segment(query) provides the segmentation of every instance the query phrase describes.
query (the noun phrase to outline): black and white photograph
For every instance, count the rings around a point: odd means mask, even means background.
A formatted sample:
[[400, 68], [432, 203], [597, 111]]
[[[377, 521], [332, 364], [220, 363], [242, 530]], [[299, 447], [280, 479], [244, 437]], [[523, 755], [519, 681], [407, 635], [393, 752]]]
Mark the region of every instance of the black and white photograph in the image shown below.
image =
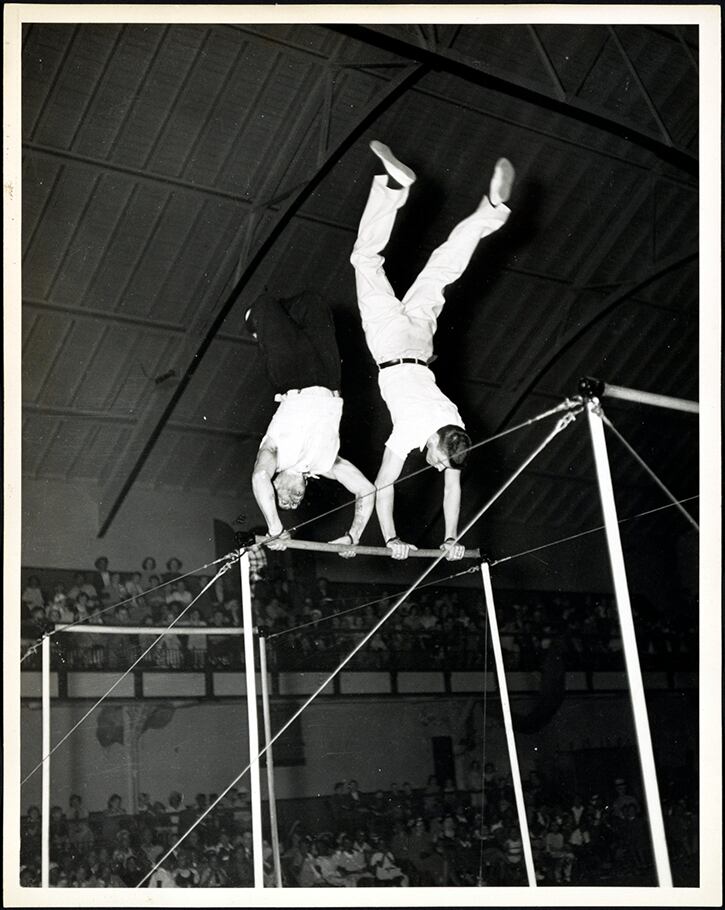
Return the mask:
[[722, 902], [721, 593], [720, 6], [701, 5], [4, 5], [4, 904], [8, 906], [720, 906]]

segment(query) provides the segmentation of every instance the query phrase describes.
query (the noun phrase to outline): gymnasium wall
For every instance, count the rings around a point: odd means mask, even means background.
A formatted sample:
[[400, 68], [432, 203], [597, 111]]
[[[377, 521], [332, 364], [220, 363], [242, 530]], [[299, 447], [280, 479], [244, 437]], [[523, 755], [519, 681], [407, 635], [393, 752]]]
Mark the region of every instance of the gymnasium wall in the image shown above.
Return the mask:
[[[326, 699], [312, 704], [301, 717], [305, 764], [276, 768], [276, 792], [280, 799], [331, 794], [336, 780], [356, 778], [362, 790], [388, 789], [392, 782], [410, 781], [414, 788], [424, 786], [433, 769], [433, 737], [450, 737], [458, 760], [459, 786], [471, 758], [492, 760], [501, 774], [509, 768], [504, 733], [493, 699], [489, 706], [484, 747], [481, 704], [470, 698], [431, 697]], [[139, 740], [139, 790], [164, 801], [172, 789], [181, 790], [190, 802], [197, 792], [221, 792], [248, 763], [246, 719], [240, 702], [205, 703], [177, 702], [170, 722], [164, 728], [147, 730]], [[523, 776], [534, 767], [565, 788], [570, 786], [568, 757], [577, 750], [602, 749], [635, 744], [628, 696], [620, 694], [568, 696], [555, 718], [538, 734], [517, 734], [518, 757]], [[52, 756], [52, 803], [67, 807], [70, 793], [79, 792], [90, 811], [103, 809], [111, 792], [122, 794], [125, 808], [129, 805], [130, 781], [129, 749], [117, 743], [103, 748], [96, 736], [97, 715], [90, 716]], [[697, 742], [697, 710], [684, 694], [663, 692], [649, 697], [650, 718], [657, 761], [676, 769], [688, 761], [682, 743]], [[21, 770], [24, 777], [40, 759], [40, 704], [28, 701], [22, 707], [23, 740]], [[84, 703], [53, 705], [51, 742], [57, 742], [88, 709]], [[22, 788], [21, 810], [41, 800], [39, 772]], [[525, 714], [533, 704], [529, 697], [512, 698], [513, 713]], [[473, 747], [467, 751], [460, 745], [472, 731]], [[250, 786], [246, 776], [237, 786]]]
[[171, 556], [181, 559], [185, 570], [201, 566], [215, 557], [213, 522], [215, 517], [231, 524], [246, 505], [233, 497], [157, 490], [134, 486], [103, 539], [98, 539], [99, 521], [98, 502], [101, 494], [97, 485], [91, 482], [71, 482], [23, 478], [22, 519], [22, 565], [27, 566], [42, 566], [71, 569], [92, 568], [95, 558], [100, 555], [108, 556], [112, 568], [127, 571], [139, 570], [145, 556], [154, 556], [161, 572]]

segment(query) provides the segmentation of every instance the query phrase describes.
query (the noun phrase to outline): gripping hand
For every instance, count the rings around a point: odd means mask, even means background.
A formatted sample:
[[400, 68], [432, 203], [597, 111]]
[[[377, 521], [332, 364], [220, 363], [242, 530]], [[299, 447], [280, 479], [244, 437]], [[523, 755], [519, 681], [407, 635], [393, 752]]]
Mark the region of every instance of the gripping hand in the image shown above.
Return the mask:
[[449, 561], [454, 561], [463, 558], [465, 552], [465, 548], [462, 544], [458, 543], [457, 544], [453, 538], [449, 538], [440, 545], [440, 549], [445, 552], [445, 559]]
[[287, 543], [291, 538], [289, 531], [284, 530], [279, 534], [274, 536], [274, 538], [268, 541], [266, 545], [271, 549], [277, 551], [282, 551], [286, 549]]
[[417, 547], [411, 544], [402, 541], [397, 537], [391, 538], [386, 541], [386, 547], [391, 551], [392, 559], [403, 560], [408, 558], [410, 551], [418, 549]]
[[347, 559], [353, 558], [357, 555], [353, 547], [355, 543], [350, 533], [347, 533], [331, 541], [329, 543], [346, 545], [347, 549], [341, 550], [338, 555], [342, 558]]

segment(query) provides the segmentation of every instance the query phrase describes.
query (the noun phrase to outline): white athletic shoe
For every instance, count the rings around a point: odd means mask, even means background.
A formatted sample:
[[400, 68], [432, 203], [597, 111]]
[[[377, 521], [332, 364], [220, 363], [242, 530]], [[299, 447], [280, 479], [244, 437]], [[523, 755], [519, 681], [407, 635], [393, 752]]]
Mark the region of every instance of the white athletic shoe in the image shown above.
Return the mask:
[[413, 170], [405, 165], [396, 158], [388, 146], [376, 140], [372, 140], [369, 145], [374, 154], [378, 156], [382, 162], [387, 172], [391, 176], [404, 187], [409, 186], [416, 181], [416, 176]]
[[495, 165], [489, 188], [489, 201], [495, 206], [507, 202], [510, 197], [515, 177], [515, 169], [509, 160], [505, 158], [499, 158]]

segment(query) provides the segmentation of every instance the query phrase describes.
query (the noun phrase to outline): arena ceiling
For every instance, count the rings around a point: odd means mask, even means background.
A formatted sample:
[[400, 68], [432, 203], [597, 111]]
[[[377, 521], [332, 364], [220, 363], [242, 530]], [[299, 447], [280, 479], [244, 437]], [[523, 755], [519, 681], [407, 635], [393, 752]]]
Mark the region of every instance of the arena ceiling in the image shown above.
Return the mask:
[[[390, 427], [359, 323], [349, 256], [371, 177], [379, 168], [367, 145], [373, 137], [387, 142], [419, 175], [387, 251], [388, 275], [401, 294], [450, 228], [476, 206], [498, 156], [507, 155], [518, 169], [511, 219], [503, 231], [482, 244], [466, 274], [450, 291], [436, 339], [438, 381], [457, 403], [475, 442], [511, 427], [576, 394], [578, 377], [593, 374], [618, 385], [698, 399], [698, 28], [680, 26], [228, 25], [96, 25], [26, 24], [23, 48], [23, 470], [30, 477], [93, 481], [99, 485], [100, 533], [109, 527], [133, 484], [223, 493], [247, 502], [253, 457], [274, 406], [253, 342], [242, 329], [242, 313], [263, 287], [284, 297], [311, 286], [327, 296], [334, 311], [343, 361], [342, 452], [373, 477]], [[494, 509], [498, 518], [521, 528], [569, 533], [599, 523], [599, 507], [583, 418], [540, 455]], [[692, 417], [610, 403], [607, 415], [677, 496], [697, 492], [697, 429]], [[467, 470], [464, 518], [487, 498], [546, 434], [539, 424], [479, 449]], [[426, 475], [401, 488], [404, 533], [419, 543], [438, 535], [440, 484]], [[614, 440], [611, 449], [623, 513], [631, 514], [667, 502], [646, 475]], [[311, 494], [303, 519], [343, 499], [327, 484]]]

